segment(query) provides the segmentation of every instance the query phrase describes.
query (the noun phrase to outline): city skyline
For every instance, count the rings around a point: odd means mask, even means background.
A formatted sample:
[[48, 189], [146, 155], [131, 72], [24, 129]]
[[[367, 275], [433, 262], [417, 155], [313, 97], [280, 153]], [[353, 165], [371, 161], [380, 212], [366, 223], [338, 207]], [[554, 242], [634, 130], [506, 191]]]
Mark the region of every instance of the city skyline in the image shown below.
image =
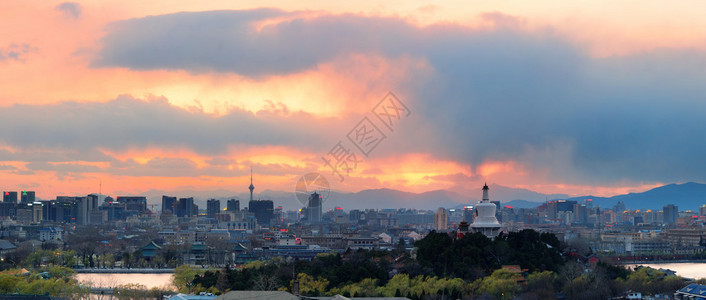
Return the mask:
[[[263, 8], [259, 2], [155, 2], [147, 4], [127, 1], [81, 2], [8, 1], [1, 4], [0, 83], [0, 187], [7, 191], [35, 190], [38, 198], [95, 193], [114, 195], [138, 195], [149, 191], [218, 190], [247, 191], [252, 166], [257, 190], [294, 191], [298, 178], [312, 171], [326, 176], [332, 190], [346, 192], [384, 188], [420, 193], [442, 189], [475, 196], [482, 182], [546, 193], [606, 196], [643, 191], [669, 183], [706, 182], [700, 135], [706, 90], [699, 79], [704, 75], [706, 30], [696, 8], [686, 4], [666, 7], [652, 2], [642, 3], [638, 9], [627, 3], [594, 5], [590, 2], [526, 4], [517, 0], [504, 3], [472, 3], [407, 1], [398, 3], [286, 2]], [[394, 128], [383, 129], [386, 139], [366, 155], [357, 152], [361, 161], [341, 181], [321, 161], [364, 118], [370, 113], [390, 91], [412, 112]]]

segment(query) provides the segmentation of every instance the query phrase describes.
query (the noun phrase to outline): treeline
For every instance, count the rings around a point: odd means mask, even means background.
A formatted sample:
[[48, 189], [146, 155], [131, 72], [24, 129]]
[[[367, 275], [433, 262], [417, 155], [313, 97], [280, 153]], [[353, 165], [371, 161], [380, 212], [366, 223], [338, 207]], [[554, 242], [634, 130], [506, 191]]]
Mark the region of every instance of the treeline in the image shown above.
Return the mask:
[[517, 232], [503, 233], [492, 240], [479, 233], [467, 234], [460, 238], [452, 238], [447, 234], [433, 231], [421, 240], [415, 243], [417, 250], [417, 260], [421, 266], [431, 270], [431, 275], [443, 277], [456, 277], [472, 281], [490, 274], [504, 265], [517, 265], [530, 272], [541, 271], [556, 271], [563, 265], [564, 261], [561, 255], [561, 244], [554, 234], [546, 233], [539, 233], [530, 229]]
[[[415, 244], [416, 250], [411, 254], [399, 249], [392, 251], [362, 250], [339, 253], [320, 254], [311, 261], [295, 261], [280, 259], [252, 262], [239, 269], [201, 270], [184, 266], [177, 268], [174, 282], [181, 292], [201, 292], [225, 293], [230, 290], [284, 290], [292, 292], [297, 285], [300, 295], [319, 296], [340, 294], [348, 297], [383, 296], [390, 297], [399, 296], [414, 299], [528, 299], [598, 299], [621, 295], [628, 290], [641, 292], [646, 295], [657, 294], [670, 294], [686, 284], [679, 276], [669, 276], [658, 270], [643, 268], [633, 272], [605, 263], [590, 264], [571, 256], [563, 256], [560, 250], [564, 247], [553, 234], [539, 233], [533, 230], [524, 230], [519, 232], [503, 234], [492, 240], [480, 234], [469, 234], [457, 239], [445, 233], [432, 232]], [[520, 267], [505, 269], [503, 265], [515, 265]]]
[[52, 266], [29, 272], [19, 269], [12, 269], [0, 272], [0, 294], [17, 294], [42, 295], [46, 294], [71, 299], [78, 299], [87, 298], [90, 289], [80, 286], [74, 276], [76, 272], [69, 268], [58, 266]]

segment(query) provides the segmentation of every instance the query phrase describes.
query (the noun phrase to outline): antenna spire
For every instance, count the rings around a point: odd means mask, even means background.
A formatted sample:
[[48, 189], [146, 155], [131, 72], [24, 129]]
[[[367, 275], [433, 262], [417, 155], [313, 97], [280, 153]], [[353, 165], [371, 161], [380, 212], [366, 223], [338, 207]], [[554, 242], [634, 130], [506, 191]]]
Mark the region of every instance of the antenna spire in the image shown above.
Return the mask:
[[253, 179], [252, 166], [251, 167], [251, 183], [249, 187], [250, 193], [250, 201], [253, 201], [253, 192], [255, 187], [254, 187], [253, 183]]

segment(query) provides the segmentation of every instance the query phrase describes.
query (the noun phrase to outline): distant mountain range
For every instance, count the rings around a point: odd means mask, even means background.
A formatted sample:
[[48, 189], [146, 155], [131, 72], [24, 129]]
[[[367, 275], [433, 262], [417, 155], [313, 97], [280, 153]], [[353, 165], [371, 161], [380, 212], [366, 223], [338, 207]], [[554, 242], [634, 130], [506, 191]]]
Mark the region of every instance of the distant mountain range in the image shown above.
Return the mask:
[[[660, 209], [667, 204], [676, 204], [680, 210], [697, 210], [701, 205], [706, 204], [706, 184], [689, 182], [682, 184], [671, 184], [656, 188], [640, 193], [633, 193], [608, 197], [585, 196], [577, 197], [570, 197], [564, 194], [544, 194], [524, 189], [511, 188], [498, 185], [491, 185], [490, 200], [500, 201], [504, 205], [520, 208], [530, 208], [535, 207], [548, 200], [563, 199], [581, 201], [585, 199], [593, 199], [594, 205], [599, 205], [604, 208], [610, 208], [620, 200], [630, 209]], [[390, 189], [376, 189], [364, 190], [354, 193], [344, 193], [331, 191], [324, 203], [324, 209], [329, 209], [338, 206], [346, 210], [372, 208], [378, 209], [389, 208], [410, 208], [434, 210], [440, 207], [451, 208], [459, 208], [465, 205], [471, 205], [478, 202], [482, 196], [480, 186], [476, 194], [462, 195], [448, 190], [438, 190], [421, 193], [414, 193]], [[241, 200], [241, 207], [246, 207], [249, 199], [249, 193], [236, 193], [226, 190], [202, 191], [185, 191], [169, 192], [152, 190], [141, 194], [148, 197], [148, 202], [159, 207], [161, 203], [161, 195], [168, 195], [182, 197], [194, 197], [201, 208], [205, 208], [205, 201], [210, 198], [223, 199], [237, 198]], [[255, 194], [257, 199], [272, 199], [276, 206], [283, 206], [284, 210], [293, 209], [298, 209], [303, 206], [297, 199], [294, 192], [289, 192], [266, 190]], [[221, 206], [226, 206], [222, 201]]]
[[706, 203], [706, 184], [689, 182], [681, 184], [670, 184], [659, 187], [640, 193], [632, 193], [610, 197], [602, 197], [586, 196], [570, 198], [569, 200], [583, 201], [585, 199], [593, 199], [594, 204], [597, 204], [604, 208], [609, 208], [615, 205], [619, 201], [623, 202], [628, 209], [646, 209], [661, 210], [666, 204], [673, 204], [678, 206], [680, 211], [689, 210], [698, 211], [698, 208]]

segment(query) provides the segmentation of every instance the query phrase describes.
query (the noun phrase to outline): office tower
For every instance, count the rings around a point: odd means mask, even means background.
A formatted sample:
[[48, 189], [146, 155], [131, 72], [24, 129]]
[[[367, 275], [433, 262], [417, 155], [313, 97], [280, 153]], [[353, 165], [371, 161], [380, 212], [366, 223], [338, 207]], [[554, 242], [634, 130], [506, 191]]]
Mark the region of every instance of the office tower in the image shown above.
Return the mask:
[[88, 213], [89, 201], [87, 197], [74, 197], [73, 207], [74, 211], [75, 218], [74, 223], [81, 225], [88, 225]]
[[138, 214], [142, 213], [147, 212], [146, 197], [142, 196], [117, 196], [117, 202], [123, 203], [125, 207], [125, 211], [129, 211], [133, 214]]
[[361, 219], [362, 213], [360, 210], [354, 209], [349, 212], [349, 221], [354, 222], [352, 223], [357, 224], [360, 219]]
[[557, 219], [559, 214], [562, 212], [574, 212], [574, 205], [578, 203], [576, 201], [558, 200], [552, 200], [547, 203], [547, 219]]
[[307, 220], [309, 224], [317, 224], [321, 223], [322, 215], [322, 200], [321, 195], [315, 192], [309, 196], [307, 207]]
[[474, 207], [472, 206], [464, 206], [463, 209], [463, 220], [464, 220], [469, 223], [472, 223], [474, 219]]
[[274, 215], [274, 209], [272, 200], [254, 200], [249, 202], [248, 206], [249, 212], [254, 214], [257, 221], [259, 225], [264, 226], [269, 226], [270, 222]]
[[15, 217], [17, 212], [17, 204], [15, 203], [3, 202], [1, 203], [0, 204], [0, 217]]
[[16, 221], [21, 224], [26, 225], [28, 225], [32, 223], [33, 218], [33, 214], [32, 205], [30, 204], [21, 204], [17, 205], [17, 210]]
[[447, 228], [448, 219], [448, 215], [445, 209], [440, 207], [434, 215], [434, 229], [438, 231], [445, 231]]
[[6, 203], [17, 203], [18, 197], [17, 192], [11, 191], [5, 191], [3, 194], [3, 202]]
[[675, 224], [678, 217], [678, 206], [676, 206], [672, 204], [669, 204], [663, 207], [663, 223], [666, 224]]
[[215, 215], [220, 212], [220, 200], [214, 199], [210, 199], [208, 200], [207, 201], [207, 216], [210, 218], [215, 218]]
[[582, 224], [587, 223], [588, 217], [588, 209], [586, 205], [585, 204], [581, 204], [575, 203], [573, 211], [575, 223], [579, 223]]
[[34, 203], [35, 201], [35, 192], [33, 191], [22, 191], [21, 194], [21, 202], [19, 203]]
[[99, 202], [99, 195], [93, 194], [91, 194], [87, 196], [88, 202], [88, 210], [89, 212], [98, 210]]
[[227, 201], [227, 211], [232, 212], [239, 211], [240, 209], [240, 204], [239, 200], [233, 199], [231, 199]]
[[33, 223], [39, 223], [44, 219], [43, 214], [43, 202], [39, 201], [36, 201], [32, 203], [33, 217]]
[[198, 211], [197, 207], [194, 203], [194, 201], [193, 197], [188, 197], [186, 198], [179, 198], [178, 204], [177, 215], [179, 217], [189, 217], [196, 216], [198, 215]]
[[167, 214], [165, 213], [173, 214], [177, 215], [176, 211], [177, 205], [178, 202], [176, 197], [174, 197], [163, 195], [162, 198], [162, 207], [161, 205], [162, 210], [162, 214]]

